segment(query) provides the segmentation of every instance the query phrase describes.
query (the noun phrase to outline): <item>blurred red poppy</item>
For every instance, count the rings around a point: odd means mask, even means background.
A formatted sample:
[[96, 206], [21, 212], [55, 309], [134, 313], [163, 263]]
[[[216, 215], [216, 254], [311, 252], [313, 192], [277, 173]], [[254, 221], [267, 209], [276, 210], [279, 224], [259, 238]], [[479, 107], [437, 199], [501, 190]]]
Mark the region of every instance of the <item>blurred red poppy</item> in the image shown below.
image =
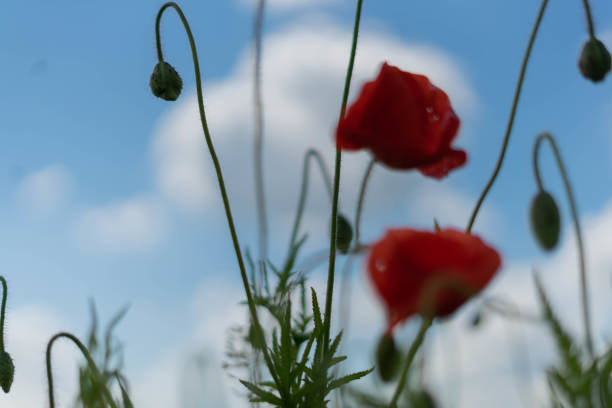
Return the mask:
[[450, 315], [472, 296], [484, 288], [496, 273], [502, 263], [498, 252], [484, 243], [480, 238], [460, 231], [448, 229], [435, 232], [406, 229], [389, 229], [384, 237], [372, 246], [368, 262], [368, 273], [387, 310], [389, 332], [399, 323], [416, 314], [428, 317], [442, 317]]
[[403, 71], [396, 67], [384, 63], [377, 78], [364, 85], [358, 98], [349, 108], [343, 120], [339, 123], [336, 134], [338, 146], [344, 150], [368, 149], [378, 161], [393, 169], [417, 169], [428, 176], [440, 179], [447, 175], [450, 171], [465, 164], [467, 157], [465, 151], [453, 149], [450, 145], [458, 132], [460, 121], [451, 106], [449, 98], [445, 92], [430, 83], [427, 77]]

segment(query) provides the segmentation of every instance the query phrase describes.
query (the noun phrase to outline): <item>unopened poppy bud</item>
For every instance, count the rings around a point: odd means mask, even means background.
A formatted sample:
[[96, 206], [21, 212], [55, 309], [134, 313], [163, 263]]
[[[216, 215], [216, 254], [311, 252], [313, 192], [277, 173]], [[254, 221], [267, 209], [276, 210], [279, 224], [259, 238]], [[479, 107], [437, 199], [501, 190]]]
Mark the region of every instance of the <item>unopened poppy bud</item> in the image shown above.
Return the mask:
[[579, 61], [579, 67], [581, 72], [584, 77], [594, 82], [602, 81], [611, 68], [611, 56], [609, 52], [601, 41], [595, 38], [592, 38], [586, 42], [582, 50]]
[[410, 407], [419, 408], [434, 408], [437, 406], [435, 401], [428, 391], [423, 390], [421, 391], [417, 391], [410, 394]]
[[12, 359], [8, 353], [3, 350], [0, 354], [0, 386], [5, 393], [9, 393], [14, 377], [14, 365]]
[[353, 232], [351, 224], [345, 216], [341, 214], [338, 214], [337, 219], [336, 246], [339, 251], [344, 254], [348, 253], [353, 237]]
[[173, 67], [164, 61], [160, 61], [155, 67], [150, 79], [150, 86], [153, 94], [158, 97], [168, 101], [175, 101], [179, 96], [181, 92], [183, 83], [181, 77]]
[[380, 339], [377, 347], [376, 354], [378, 372], [381, 379], [385, 382], [389, 382], [393, 380], [399, 371], [401, 360], [401, 354], [398, 350], [391, 334], [385, 333]]
[[557, 244], [559, 239], [561, 223], [559, 209], [553, 197], [548, 192], [541, 190], [535, 197], [532, 202], [530, 211], [531, 225], [537, 241], [544, 250], [552, 250]]

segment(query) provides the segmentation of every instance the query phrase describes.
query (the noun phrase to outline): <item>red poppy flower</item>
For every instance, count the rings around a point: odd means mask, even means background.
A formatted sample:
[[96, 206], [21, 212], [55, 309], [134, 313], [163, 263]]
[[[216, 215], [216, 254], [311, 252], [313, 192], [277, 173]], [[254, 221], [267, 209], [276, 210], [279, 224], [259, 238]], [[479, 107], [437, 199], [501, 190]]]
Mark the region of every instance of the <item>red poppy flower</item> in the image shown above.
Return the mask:
[[344, 150], [369, 149], [376, 159], [391, 168], [404, 170], [416, 168], [425, 175], [439, 179], [445, 176], [452, 170], [465, 164], [467, 157], [465, 151], [453, 149], [450, 145], [458, 132], [460, 121], [451, 106], [449, 98], [445, 92], [430, 83], [427, 77], [403, 71], [396, 67], [384, 63], [377, 78], [364, 85], [358, 98], [348, 110], [343, 120], [339, 123], [336, 134], [338, 146]]
[[372, 246], [368, 262], [368, 271], [379, 295], [386, 306], [388, 317], [388, 326], [389, 332], [399, 323], [417, 313], [429, 317], [444, 317], [454, 312], [467, 300], [486, 286], [500, 267], [501, 259], [497, 251], [487, 245], [478, 237], [458, 231], [449, 229], [433, 232], [408, 229], [390, 229], [383, 238]]

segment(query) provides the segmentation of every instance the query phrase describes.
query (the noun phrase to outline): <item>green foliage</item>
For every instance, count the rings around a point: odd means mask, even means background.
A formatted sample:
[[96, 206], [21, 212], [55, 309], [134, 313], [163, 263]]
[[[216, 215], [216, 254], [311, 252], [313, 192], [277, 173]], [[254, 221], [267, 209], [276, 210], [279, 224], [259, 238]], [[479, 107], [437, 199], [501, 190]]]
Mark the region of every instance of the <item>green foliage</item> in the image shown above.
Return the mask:
[[612, 388], [610, 382], [610, 375], [612, 371], [612, 347], [601, 357], [589, 358], [562, 325], [555, 313], [540, 282], [536, 276], [535, 281], [538, 295], [541, 305], [544, 319], [549, 327], [554, 338], [559, 356], [559, 366], [547, 369], [548, 381], [551, 397], [551, 407], [612, 407]]
[[95, 374], [87, 363], [79, 368], [79, 389], [76, 401], [76, 406], [86, 408], [106, 408], [108, 404], [105, 399], [103, 389], [110, 390], [115, 380], [118, 384], [121, 392], [121, 401], [116, 401], [117, 407], [128, 408], [133, 408], [127, 389], [127, 382], [121, 371], [123, 365], [121, 344], [114, 338], [113, 331], [127, 312], [127, 307], [120, 310], [110, 321], [105, 328], [103, 340], [99, 340], [98, 319], [95, 307], [91, 302], [91, 317], [92, 321], [87, 343], [87, 348], [100, 371], [100, 377]]

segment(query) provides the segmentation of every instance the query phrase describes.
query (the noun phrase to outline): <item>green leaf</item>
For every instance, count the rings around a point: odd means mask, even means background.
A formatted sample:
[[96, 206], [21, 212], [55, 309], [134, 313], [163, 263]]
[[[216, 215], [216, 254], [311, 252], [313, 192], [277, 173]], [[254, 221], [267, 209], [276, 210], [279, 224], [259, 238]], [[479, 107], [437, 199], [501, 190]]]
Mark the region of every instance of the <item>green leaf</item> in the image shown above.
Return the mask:
[[244, 380], [239, 381], [257, 398], [251, 398], [251, 402], [265, 402], [273, 405], [282, 406], [282, 400], [278, 397], [272, 393], [264, 390], [252, 383]]
[[351, 382], [359, 379], [373, 372], [374, 368], [373, 366], [371, 369], [362, 371], [347, 375], [338, 379], [334, 380], [329, 384], [328, 389], [328, 393], [334, 389], [342, 386]]

